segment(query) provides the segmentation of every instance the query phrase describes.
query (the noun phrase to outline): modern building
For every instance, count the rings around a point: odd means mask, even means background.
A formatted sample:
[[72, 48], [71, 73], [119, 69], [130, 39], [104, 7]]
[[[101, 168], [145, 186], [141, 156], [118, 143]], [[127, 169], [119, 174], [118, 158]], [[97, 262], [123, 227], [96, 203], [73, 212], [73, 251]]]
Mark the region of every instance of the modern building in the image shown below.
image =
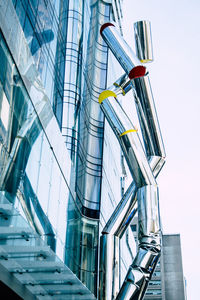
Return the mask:
[[[126, 179], [124, 159], [116, 138], [105, 119], [98, 102], [99, 94], [121, 74], [122, 70], [111, 53], [99, 33], [101, 25], [113, 20], [121, 31], [122, 10], [120, 1], [102, 0], [81, 1], [67, 0], [0, 0], [0, 182], [0, 269], [1, 289], [16, 299], [17, 295], [24, 299], [93, 299], [97, 294], [98, 283], [99, 241], [100, 233], [122, 196]], [[122, 281], [133, 258], [131, 239], [133, 232], [129, 229], [121, 242], [122, 246], [120, 267]]]
[[165, 300], [176, 300], [174, 299], [180, 300], [187, 300], [186, 281], [184, 277], [182, 262], [181, 243], [180, 234], [167, 234], [163, 236], [163, 262], [164, 284], [164, 288]]
[[[106, 238], [108, 247], [110, 238], [117, 248], [109, 252], [108, 263], [114, 261], [114, 273], [119, 280], [120, 287], [137, 252], [133, 231], [128, 225], [137, 211], [135, 207], [135, 194], [126, 205], [130, 204], [129, 213], [124, 218], [118, 235], [101, 234], [103, 229], [107, 228], [111, 215], [133, 187], [130, 171], [117, 139], [101, 109], [98, 98], [101, 93], [115, 82], [124, 72], [100, 34], [100, 28], [104, 23], [113, 22], [118, 31], [122, 34], [122, 0], [0, 0], [0, 190], [0, 273], [1, 289], [12, 299], [65, 299], [86, 300], [98, 298], [98, 290], [104, 289], [99, 282], [104, 271], [101, 262], [104, 252], [102, 246]], [[157, 266], [144, 299], [152, 299], [150, 292], [155, 299], [160, 299], [160, 290], [166, 296], [170, 289], [168, 280], [171, 270], [167, 264], [170, 248], [170, 237], [164, 238], [164, 250], [161, 261]], [[162, 269], [167, 274], [163, 284]], [[177, 284], [183, 284], [177, 276]], [[119, 95], [119, 102], [123, 103]]]

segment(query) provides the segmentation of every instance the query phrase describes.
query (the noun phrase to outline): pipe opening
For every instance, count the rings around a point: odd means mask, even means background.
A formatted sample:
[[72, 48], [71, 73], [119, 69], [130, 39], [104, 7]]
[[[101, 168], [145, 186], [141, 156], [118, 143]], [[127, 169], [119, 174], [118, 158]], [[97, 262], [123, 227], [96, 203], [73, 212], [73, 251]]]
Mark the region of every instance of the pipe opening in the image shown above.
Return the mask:
[[100, 33], [102, 36], [102, 32], [106, 27], [110, 26], [114, 26], [115, 28], [115, 25], [111, 23], [108, 22], [108, 23], [103, 24], [100, 29]]

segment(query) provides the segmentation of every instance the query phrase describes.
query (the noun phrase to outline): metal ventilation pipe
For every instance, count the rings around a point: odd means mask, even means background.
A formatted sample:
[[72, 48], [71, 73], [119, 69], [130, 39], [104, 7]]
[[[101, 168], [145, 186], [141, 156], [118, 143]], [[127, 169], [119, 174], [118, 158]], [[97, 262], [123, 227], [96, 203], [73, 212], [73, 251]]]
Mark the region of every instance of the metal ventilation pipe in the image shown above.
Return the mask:
[[116, 99], [117, 98], [116, 94], [112, 91], [106, 90], [100, 94], [99, 98], [99, 102], [108, 122], [113, 130], [119, 142], [125, 157], [130, 170], [132, 176], [137, 187], [139, 188], [145, 185], [156, 185], [156, 181], [154, 177], [146, 157], [143, 147], [136, 129], [132, 123], [119, 103]]
[[134, 79], [134, 82], [136, 93], [134, 92], [135, 101], [139, 120], [142, 133], [143, 140], [146, 152], [148, 159], [153, 171], [155, 177], [157, 176], [164, 164], [166, 155], [165, 150], [158, 119], [155, 105], [152, 91], [150, 81], [148, 74], [143, 77], [138, 78]]
[[[114, 299], [117, 295], [119, 291], [120, 259], [120, 241], [126, 229], [132, 218], [129, 221], [129, 217], [133, 211], [134, 207], [136, 204], [136, 195], [137, 189], [133, 181], [132, 182], [113, 213], [103, 230], [100, 239], [100, 255], [99, 278], [99, 299], [103, 300]], [[137, 211], [135, 208], [134, 215]]]
[[137, 78], [141, 76], [144, 76], [146, 72], [146, 67], [143, 66], [140, 61], [135, 54], [132, 49], [126, 42], [117, 30], [114, 24], [112, 23], [105, 23], [101, 28], [100, 32], [104, 40], [124, 70], [129, 77], [130, 79]]
[[[143, 290], [143, 286], [146, 286], [146, 282], [150, 279], [151, 274], [150, 270], [154, 268], [153, 264], [159, 256], [161, 240], [160, 239], [160, 233], [159, 212], [157, 186], [156, 181], [144, 152], [143, 148], [136, 130], [131, 122], [114, 96], [112, 91], [105, 91], [100, 96], [99, 100], [103, 111], [120, 144], [135, 183], [137, 189], [139, 228], [140, 228], [138, 237], [139, 243], [139, 251], [131, 267], [118, 296], [117, 299], [125, 299], [127, 284], [129, 285], [134, 296], [133, 289], [138, 290], [138, 285], [141, 289], [141, 293]], [[143, 259], [144, 260], [148, 259], [146, 267], [148, 276], [142, 271], [141, 277], [139, 281], [137, 279], [137, 272], [141, 273], [139, 268], [144, 267]], [[135, 279], [130, 286], [129, 279], [130, 275]], [[142, 252], [143, 258], [140, 266], [140, 262], [141, 250]], [[103, 96], [108, 97], [102, 100]]]
[[[103, 38], [114, 55], [128, 76], [132, 83], [136, 92], [135, 94], [136, 104], [146, 150], [147, 152], [147, 157], [152, 156], [151, 160], [155, 170], [155, 174], [158, 174], [164, 164], [165, 157], [165, 153], [158, 120], [153, 97], [150, 82], [146, 68], [141, 63], [131, 48], [126, 42], [117, 30], [114, 24], [110, 23], [105, 23], [101, 28], [100, 32]], [[140, 43], [145, 45], [140, 52], [143, 56], [150, 58], [152, 51], [148, 51], [144, 49], [152, 49], [150, 22], [146, 21], [141, 21], [136, 24], [137, 32]], [[131, 88], [131, 83], [128, 84]], [[139, 48], [139, 46], [135, 48]]]
[[154, 58], [153, 57], [152, 34], [151, 36], [151, 26], [150, 22], [146, 20], [144, 20], [134, 23], [134, 32], [136, 48], [136, 54], [139, 60], [143, 63], [145, 63], [152, 62]]
[[[105, 23], [101, 29], [101, 33], [104, 39], [124, 69], [129, 78], [134, 80], [130, 86], [135, 88], [136, 92], [135, 97], [142, 130], [143, 138], [145, 142], [145, 151], [143, 148], [136, 130], [118, 102], [116, 101], [117, 95], [112, 88], [101, 93], [99, 97], [99, 102], [104, 113], [120, 144], [134, 181], [133, 185], [129, 187], [129, 193], [132, 189], [134, 199], [137, 190], [139, 231], [138, 236], [139, 245], [138, 252], [129, 269], [124, 282], [117, 296], [116, 297], [117, 283], [112, 281], [113, 276], [108, 276], [112, 288], [106, 291], [101, 299], [119, 299], [142, 299], [146, 290], [149, 281], [152, 275], [160, 255], [161, 245], [161, 235], [157, 185], [155, 178], [158, 174], [163, 164], [159, 162], [164, 160], [165, 154], [159, 126], [152, 96], [152, 94], [147, 92], [150, 86], [144, 77], [147, 69], [139, 64], [133, 52], [120, 35], [111, 23]], [[111, 248], [120, 242], [115, 240], [117, 239], [116, 223], [120, 227], [116, 217], [128, 216], [128, 196], [126, 195], [121, 201], [103, 231], [104, 235], [102, 238], [106, 239], [104, 234], [108, 234], [107, 241], [112, 239]], [[112, 252], [114, 261], [118, 251], [114, 247]], [[101, 281], [100, 275], [100, 291], [106, 288]], [[117, 274], [118, 270], [114, 263], [113, 274]], [[106, 258], [105, 248], [103, 248], [104, 253], [103, 258]], [[119, 84], [118, 88], [121, 88], [123, 95], [123, 90]], [[145, 96], [141, 97], [143, 92]], [[109, 266], [107, 266], [111, 270]]]

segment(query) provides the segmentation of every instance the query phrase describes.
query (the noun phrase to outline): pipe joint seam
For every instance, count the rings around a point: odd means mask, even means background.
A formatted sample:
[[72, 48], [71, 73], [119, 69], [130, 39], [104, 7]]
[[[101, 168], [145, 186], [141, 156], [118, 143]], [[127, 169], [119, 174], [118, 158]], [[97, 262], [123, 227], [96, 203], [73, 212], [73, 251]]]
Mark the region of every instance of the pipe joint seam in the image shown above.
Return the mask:
[[120, 88], [123, 96], [127, 95], [126, 94], [123, 88], [121, 87], [123, 86], [121, 86], [115, 82], [114, 84], [113, 82], [113, 85]]

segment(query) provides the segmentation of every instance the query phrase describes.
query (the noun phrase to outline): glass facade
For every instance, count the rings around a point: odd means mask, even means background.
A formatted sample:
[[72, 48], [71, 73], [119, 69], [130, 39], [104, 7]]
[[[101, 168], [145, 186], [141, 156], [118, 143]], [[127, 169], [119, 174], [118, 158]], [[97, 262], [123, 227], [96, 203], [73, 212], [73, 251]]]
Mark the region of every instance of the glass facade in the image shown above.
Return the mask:
[[[22, 28], [26, 39], [33, 57], [38, 71], [45, 88], [46, 93], [52, 104], [53, 100], [55, 70], [55, 64], [57, 60], [56, 54], [57, 46], [59, 50], [64, 42], [63, 39], [64, 37], [59, 26], [59, 17], [60, 1], [57, 0], [53, 1], [36, 0], [32, 1], [28, 0], [13, 0], [13, 3]], [[56, 83], [57, 85], [61, 84], [62, 80], [62, 74], [60, 77], [56, 76]], [[58, 75], [58, 72], [55, 73]]]
[[[0, 146], [1, 154], [0, 158], [1, 164], [1, 190], [6, 197], [20, 209], [32, 225], [37, 233], [42, 234], [54, 251], [64, 252], [66, 231], [67, 200], [69, 197], [69, 188], [63, 175], [45, 131], [42, 126], [14, 62], [10, 54], [2, 34], [0, 36], [0, 61], [3, 71], [0, 78], [0, 114], [1, 142]], [[40, 113], [45, 114], [49, 111], [45, 104], [41, 109]], [[51, 120], [50, 116], [46, 114], [46, 126]], [[58, 243], [62, 249], [57, 247]]]
[[[121, 74], [121, 70], [100, 35], [99, 30], [103, 23], [114, 20], [121, 30], [121, 1], [111, 1], [33, 0], [9, 0], [4, 3], [0, 0], [0, 66], [0, 189], [1, 195], [16, 207], [24, 219], [55, 253], [78, 277], [93, 292], [97, 296], [98, 284], [99, 238], [102, 230], [124, 193], [125, 183], [128, 179], [123, 157], [118, 143], [101, 110], [98, 101], [99, 94]], [[134, 239], [131, 230], [127, 230], [121, 241], [121, 283], [134, 256]], [[10, 225], [15, 223], [14, 216]]]

